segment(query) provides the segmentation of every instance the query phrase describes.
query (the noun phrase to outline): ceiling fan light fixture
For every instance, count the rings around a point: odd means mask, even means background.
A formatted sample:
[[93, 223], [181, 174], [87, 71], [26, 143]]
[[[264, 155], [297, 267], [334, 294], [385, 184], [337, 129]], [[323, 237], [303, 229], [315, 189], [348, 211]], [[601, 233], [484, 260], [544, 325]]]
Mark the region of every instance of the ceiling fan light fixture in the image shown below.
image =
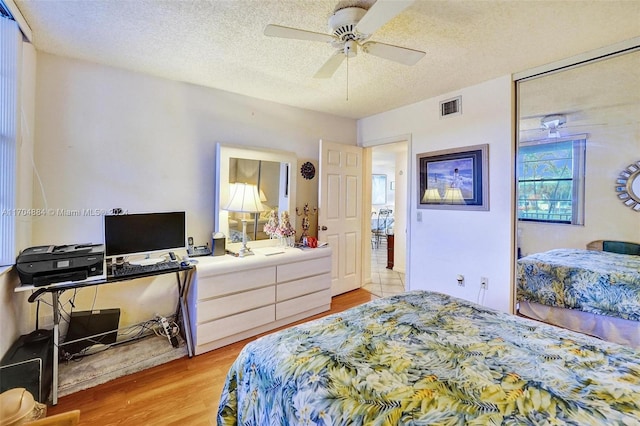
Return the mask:
[[566, 116], [563, 114], [553, 114], [545, 116], [541, 119], [541, 124], [544, 128], [548, 130], [548, 138], [559, 138], [560, 136], [559, 128], [566, 123]]
[[346, 42], [345, 42], [343, 51], [346, 57], [351, 58], [355, 57], [357, 54], [357, 49], [358, 45], [355, 41], [351, 40], [350, 40]]

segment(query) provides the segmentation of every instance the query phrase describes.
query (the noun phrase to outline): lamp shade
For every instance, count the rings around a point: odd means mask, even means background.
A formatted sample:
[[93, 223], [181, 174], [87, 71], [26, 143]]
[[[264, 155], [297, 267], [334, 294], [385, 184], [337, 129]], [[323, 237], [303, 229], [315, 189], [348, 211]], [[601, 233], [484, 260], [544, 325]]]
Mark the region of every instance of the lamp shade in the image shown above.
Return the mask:
[[224, 210], [235, 212], [248, 213], [257, 213], [265, 210], [260, 200], [260, 196], [256, 187], [257, 186], [243, 183], [235, 183], [231, 185], [230, 192], [229, 202], [224, 208]]
[[429, 188], [431, 189], [426, 189], [422, 198], [422, 203], [432, 203], [439, 202], [441, 201], [441, 197], [439, 192], [437, 188]]
[[447, 188], [443, 200], [444, 204], [466, 204], [462, 195], [460, 188], [452, 187], [454, 188]]

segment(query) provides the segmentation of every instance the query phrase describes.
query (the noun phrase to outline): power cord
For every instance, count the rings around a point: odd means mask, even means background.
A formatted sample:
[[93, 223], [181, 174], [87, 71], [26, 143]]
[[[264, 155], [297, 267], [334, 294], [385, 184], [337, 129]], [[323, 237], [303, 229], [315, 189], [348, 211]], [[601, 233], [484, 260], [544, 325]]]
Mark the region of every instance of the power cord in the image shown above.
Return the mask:
[[158, 326], [155, 330], [156, 335], [166, 337], [172, 345], [173, 347], [178, 348], [179, 344], [177, 337], [179, 330], [179, 326], [174, 322], [169, 323], [169, 321], [164, 317], [156, 314], [156, 319]]

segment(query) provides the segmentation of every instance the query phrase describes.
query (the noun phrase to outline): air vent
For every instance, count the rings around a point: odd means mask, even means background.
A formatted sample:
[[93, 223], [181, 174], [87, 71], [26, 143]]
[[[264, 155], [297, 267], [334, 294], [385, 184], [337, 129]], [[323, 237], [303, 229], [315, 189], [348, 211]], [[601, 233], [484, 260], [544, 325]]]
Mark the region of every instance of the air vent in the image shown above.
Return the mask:
[[440, 117], [444, 117], [452, 115], [457, 115], [461, 114], [461, 96], [440, 102]]

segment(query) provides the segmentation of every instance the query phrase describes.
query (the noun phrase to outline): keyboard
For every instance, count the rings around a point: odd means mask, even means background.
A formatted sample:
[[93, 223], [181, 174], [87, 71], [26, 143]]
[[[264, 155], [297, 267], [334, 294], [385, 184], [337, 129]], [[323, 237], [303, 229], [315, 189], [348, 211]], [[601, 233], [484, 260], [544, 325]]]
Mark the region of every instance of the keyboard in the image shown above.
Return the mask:
[[152, 274], [160, 272], [165, 272], [178, 271], [180, 268], [180, 263], [176, 261], [167, 261], [149, 265], [136, 265], [126, 264], [120, 268], [114, 268], [112, 277], [129, 277]]

